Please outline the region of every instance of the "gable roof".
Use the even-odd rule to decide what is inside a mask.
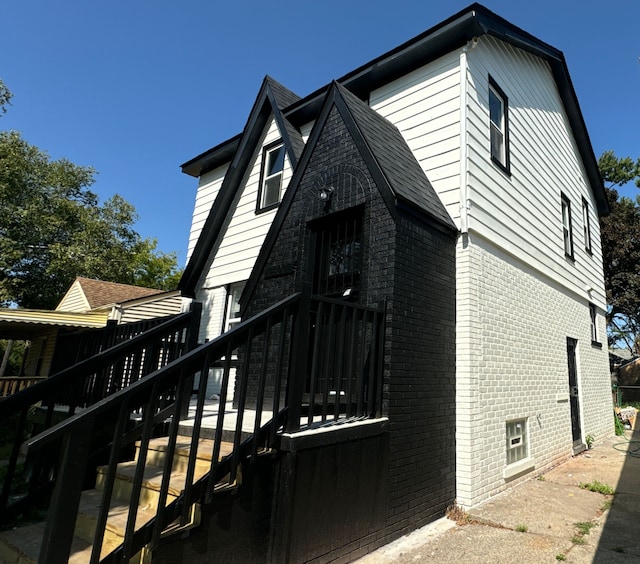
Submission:
[[[141,287],[92,279],[81,277],[77,277],[74,282],[60,302],[57,310],[64,301],[73,293],[79,292],[86,301],[89,310],[93,310],[100,307],[116,303],[120,303],[165,292],[161,290]]]
[[[392,216],[396,216],[396,206],[404,202],[421,215],[431,218],[442,229],[450,233],[457,233],[457,228],[399,130],[391,123],[345,88],[334,81],[326,94],[323,107],[317,119],[303,153],[260,251],[249,279],[242,294],[241,301],[243,307],[253,293],[293,201],[312,155],[317,146],[323,130],[332,108],[336,108],[369,170]]]
[[[333,100],[348,128],[356,127],[367,147],[359,145],[360,149],[369,153],[380,168],[387,186],[396,200],[403,200],[446,227],[457,232],[457,228],[419,163],[397,127],[366,104],[348,90],[335,81],[327,97]],[[352,135],[357,135],[357,131],[352,131]],[[395,213],[394,209],[390,209],[391,213]],[[327,99],[326,104],[332,103]]]
[[[362,99],[366,98],[371,91],[424,65],[451,51],[461,47],[473,38],[488,35],[531,53],[544,60],[549,64],[560,95],[597,204],[598,212],[602,215],[608,213],[609,207],[597,163],[566,63],[562,52],[507,21],[478,3],[474,3],[449,18],[401,45],[348,73],[337,81]],[[294,125],[298,127],[315,119],[330,85],[326,85],[286,108],[283,115]],[[239,143],[239,137],[234,137],[188,162],[205,159],[210,169],[228,162],[228,153]]]
[[[273,115],[281,134],[284,147],[292,167],[295,168],[304,147],[304,143],[301,134],[282,114],[282,109],[300,98],[267,75],[263,82],[242,134],[233,150],[233,157],[214,203],[202,229],[178,287],[186,296],[193,297],[196,285],[218,238],[225,225],[230,219],[230,215],[239,196],[239,189],[247,167],[260,139],[270,116]],[[185,172],[198,176],[218,165],[206,153],[182,165]],[[230,151],[229,145],[225,145],[223,152],[227,155]]]

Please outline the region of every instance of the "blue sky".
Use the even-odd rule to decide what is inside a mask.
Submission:
[[[0,77],[14,93],[13,105],[0,121],[0,128],[20,130],[27,141],[44,149],[54,158],[65,157],[78,164],[93,166],[99,173],[93,189],[103,200],[118,192],[135,205],[140,218],[135,228],[144,236],[157,237],[161,251],[177,251],[180,263],[184,262],[197,180],[181,173],[178,165],[241,131],[264,75],[269,74],[302,97],[467,7],[468,1],[391,0],[257,1],[218,2],[201,0],[113,0],[106,2],[79,0],[4,0],[0,24]],[[539,0],[535,3],[516,0],[486,0],[483,5],[564,52],[597,157],[608,148],[623,156],[640,157],[640,3],[636,0]],[[627,190],[634,197],[636,188]]]

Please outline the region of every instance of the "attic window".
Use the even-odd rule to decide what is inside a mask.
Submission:
[[[508,99],[504,93],[490,75],[489,78],[489,106],[490,128],[490,137],[491,155],[492,161],[509,174],[509,142],[508,119]]]
[[[284,165],[285,150],[281,141],[264,148],[262,161],[260,187],[258,198],[257,212],[266,211],[272,209],[277,206],[281,198],[282,180]]]

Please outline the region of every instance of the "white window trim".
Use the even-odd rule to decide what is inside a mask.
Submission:
[[[241,321],[241,316],[231,316],[234,312],[234,295],[238,300],[241,295],[247,282],[243,281],[237,283],[229,284],[227,292],[225,316],[224,332],[227,332]]]
[[[282,196],[284,169],[284,162],[286,158],[286,153],[282,158],[282,167],[268,175],[268,169],[270,156],[277,151],[284,150],[283,142],[279,141],[263,147],[259,194],[256,211],[259,212],[272,209],[280,203]],[[268,192],[266,188],[269,181],[279,177],[278,197],[276,201],[268,202],[265,201]]]

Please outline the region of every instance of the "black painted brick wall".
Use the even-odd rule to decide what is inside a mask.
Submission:
[[[295,272],[266,280],[264,273],[246,309],[246,318],[301,289],[308,266],[310,238],[307,222],[357,205],[364,205],[363,233],[365,252],[363,259],[362,303],[378,304],[388,297],[383,413],[390,418],[390,426],[385,527],[334,551],[329,560],[346,561],[368,552],[441,516],[455,497],[455,236],[441,232],[425,220],[398,209],[395,221],[387,208],[340,116],[334,107],[314,152],[269,258],[269,265],[295,265]],[[318,196],[319,187],[329,185],[335,188],[330,210],[325,210]],[[255,393],[257,385],[250,381],[249,396]]]

